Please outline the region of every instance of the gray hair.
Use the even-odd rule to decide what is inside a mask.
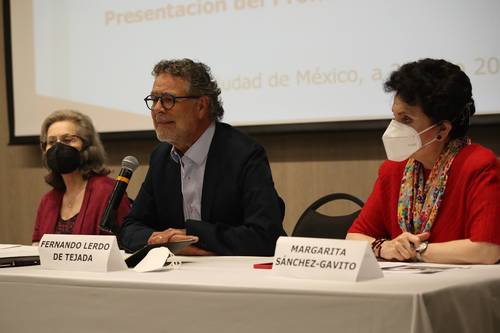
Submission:
[[[162,60],[155,65],[151,74],[156,77],[162,73],[166,73],[184,79],[188,84],[188,94],[193,95],[208,96],[210,100],[209,107],[210,116],[211,120],[221,120],[223,116],[224,112],[220,95],[221,91],[216,81],[212,76],[210,68],[206,65],[200,62],[195,62],[190,59],[176,59],[172,60]]]

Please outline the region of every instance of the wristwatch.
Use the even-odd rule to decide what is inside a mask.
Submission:
[[[418,262],[423,262],[422,254],[427,250],[428,246],[428,242],[426,241],[421,243],[420,244],[415,250],[416,252],[416,258]]]

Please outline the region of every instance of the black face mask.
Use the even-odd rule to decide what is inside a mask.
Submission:
[[[50,169],[55,173],[62,174],[67,174],[72,172],[76,170],[80,165],[80,151],[74,147],[57,142],[46,152],[47,164]]]

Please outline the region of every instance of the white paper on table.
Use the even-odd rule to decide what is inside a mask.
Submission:
[[[17,244],[0,244],[0,250],[11,248],[17,247],[21,247],[23,245]]]
[[[468,265],[455,265],[441,264],[425,263],[395,262],[379,262],[380,265],[384,273],[411,274],[430,274],[437,273],[453,269],[468,269],[472,266]]]
[[[7,257],[34,256],[38,256],[39,254],[38,247],[36,246],[23,246],[11,245],[8,247],[0,247],[0,257]],[[3,246],[7,245],[8,244],[3,244]]]
[[[176,259],[172,252],[166,247],[158,247],[150,250],[146,256],[135,266],[134,270],[137,272],[149,272],[158,271],[166,269],[165,265],[169,260],[171,268],[178,268],[180,264]]]

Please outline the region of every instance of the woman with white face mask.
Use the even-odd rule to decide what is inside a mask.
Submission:
[[[493,264],[500,261],[500,163],[493,152],[477,144],[472,144],[466,134],[469,126],[469,118],[476,112],[469,78],[459,67],[443,60],[425,59],[406,64],[392,74],[385,84],[385,91],[395,93],[392,110],[394,117],[383,135],[382,140],[389,160],[382,164],[374,189],[361,213],[350,229],[346,239],[370,241],[377,259],[406,261],[411,260],[440,263],[471,263]]]
[[[115,184],[114,180],[108,177],[110,170],[104,166],[105,151],[89,117],[79,112],[70,110],[54,111],[43,121],[40,138],[43,164],[49,171],[44,180],[53,188],[42,197],[39,205],[32,239],[33,245],[37,245],[44,234],[101,234],[99,224]],[[130,209],[128,197],[124,195],[118,208],[116,223],[121,224],[123,219]]]

